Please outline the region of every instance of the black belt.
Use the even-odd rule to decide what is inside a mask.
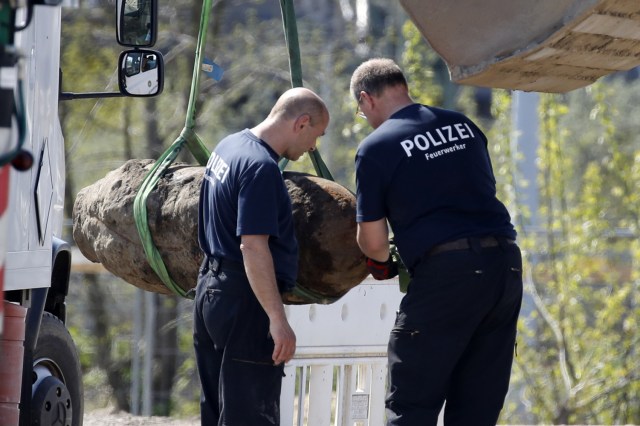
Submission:
[[[245,272],[244,263],[224,258],[218,257],[205,256],[203,263],[203,269],[207,269],[212,272],[217,273],[222,270],[225,270],[241,272]]]
[[[205,256],[201,269],[201,273],[205,273],[208,271],[212,271],[215,275],[221,271],[231,271],[240,272],[246,275],[246,271],[243,263],[225,258],[217,257]],[[277,284],[280,292],[287,291],[294,287],[294,285],[289,285],[283,281],[277,279]]]
[[[463,238],[440,244],[433,247],[426,253],[424,257],[427,257],[450,251],[459,250],[467,250],[476,247],[484,248],[489,247],[503,246],[516,244],[515,240],[504,237],[486,236],[488,237],[473,237]]]

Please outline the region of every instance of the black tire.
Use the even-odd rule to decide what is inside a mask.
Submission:
[[[83,420],[83,391],[82,376],[78,354],[72,338],[62,322],[52,314],[45,312],[43,316],[39,334],[33,357],[33,372],[31,421],[33,425],[41,425],[62,424],[66,426],[82,426]]]

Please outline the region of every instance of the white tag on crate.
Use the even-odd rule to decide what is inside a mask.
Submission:
[[[363,393],[352,394],[351,405],[351,419],[354,420],[364,419],[368,419],[369,405],[369,394]]]

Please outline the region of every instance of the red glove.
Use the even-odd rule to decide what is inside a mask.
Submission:
[[[380,262],[370,258],[366,257],[366,265],[368,270],[375,280],[385,280],[390,279],[398,275],[398,267],[397,263],[393,262],[391,256],[384,262]]]

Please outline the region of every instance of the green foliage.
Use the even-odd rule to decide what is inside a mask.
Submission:
[[[544,232],[525,236],[525,245],[530,248],[527,254],[526,290],[536,310],[523,312],[520,330],[520,348],[514,372],[513,384],[536,422],[559,424],[600,424],[639,423],[639,413],[634,407],[640,405],[637,344],[640,339],[635,328],[640,309],[637,292],[638,284],[637,218],[638,206],[636,189],[640,183],[634,173],[637,163],[638,144],[621,138],[614,123],[617,93],[604,83],[599,83],[569,96],[545,95],[541,98],[540,110],[542,126],[539,156],[541,205],[539,213],[544,222]],[[574,96],[593,103],[595,109],[583,126],[563,126]],[[582,147],[570,145],[569,140],[585,137],[571,130],[596,136],[601,156],[576,155]],[[503,416],[504,421],[521,421],[517,404],[510,403]],[[636,151],[627,156],[623,151]]]
[[[200,399],[200,383],[198,378],[195,357],[190,355],[193,353],[193,337],[191,332],[192,328],[191,303],[188,303],[189,313],[184,315],[179,318],[177,326],[179,331],[178,349],[183,356],[179,364],[173,391],[172,399],[180,402],[174,405],[174,414],[180,417],[184,417],[199,414],[200,407],[199,403]]]
[[[403,35],[405,39],[405,48],[402,62],[403,68],[410,81],[410,91],[411,95],[415,101],[425,104],[437,106],[443,104],[444,90],[442,86],[438,82],[434,67],[437,62],[441,60],[437,54],[425,44],[422,36],[412,22],[407,21],[403,27]]]
[[[477,119],[476,120],[481,127],[485,125],[484,131],[489,142],[489,150],[496,179],[497,193],[498,198],[504,203],[510,212],[512,217],[516,217],[517,211],[521,209],[521,206],[516,205],[515,188],[514,180],[516,175],[514,168],[514,163],[515,155],[513,152],[510,136],[511,120],[511,97],[509,92],[504,90],[493,90],[492,112],[493,122],[483,122]]]

